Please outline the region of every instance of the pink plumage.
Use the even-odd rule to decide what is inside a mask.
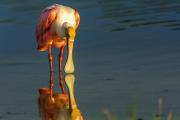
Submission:
[[[71,25],[73,26],[75,30],[77,29],[79,25],[80,19],[79,13],[75,10],[69,7],[64,6],[56,4],[54,4],[44,9],[41,14],[36,27],[36,32],[37,48],[40,51],[46,51],[48,49],[48,45],[53,45],[55,47],[59,48],[64,45],[64,46],[66,45],[65,41],[61,40],[63,39],[62,36],[58,35],[57,30],[56,31],[54,27],[59,27],[58,25],[56,26],[52,25],[56,22],[61,22],[61,19],[56,19],[62,17],[62,13],[65,17],[69,17],[73,18],[69,22],[67,18],[67,21],[63,21],[65,24],[65,22],[69,23],[71,22],[74,24],[75,22],[75,25]],[[68,12],[73,10],[74,14],[69,14]],[[57,28],[61,31],[61,28]]]

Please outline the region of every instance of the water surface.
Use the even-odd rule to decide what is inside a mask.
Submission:
[[[173,111],[176,115],[180,114],[179,95],[180,90],[179,86],[180,70],[180,40],[179,42],[180,34],[180,0],[122,0],[81,0],[68,2],[64,0],[59,1],[15,0],[0,0],[0,33],[1,37],[0,52],[0,69],[1,73],[0,88],[0,120],[38,120],[36,100],[38,88],[48,86],[47,82],[49,77],[47,53],[45,52],[40,53],[36,49],[36,45],[34,33],[35,25],[41,10],[45,7],[54,3],[62,4],[74,7],[79,11],[81,18],[81,22],[76,36],[74,56],[76,72],[76,95],[78,104],[86,119],[92,120],[98,117],[102,117],[101,109],[105,107],[115,113],[122,119],[127,119],[127,115],[132,102],[135,100],[138,110],[137,115],[149,119],[156,110],[156,101],[159,96],[164,97],[164,115],[169,111]],[[54,49],[54,59],[55,75],[54,79],[57,83],[58,79],[57,59],[58,50]]]

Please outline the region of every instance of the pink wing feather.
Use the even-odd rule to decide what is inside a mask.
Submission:
[[[37,49],[41,51],[43,51],[47,50],[48,46],[48,45],[52,44],[52,40],[53,41],[50,29],[52,24],[55,20],[57,16],[57,12],[56,5],[51,5],[51,6],[43,10],[41,15],[38,21],[36,28],[36,38],[38,46]]]

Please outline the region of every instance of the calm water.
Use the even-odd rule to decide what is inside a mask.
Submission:
[[[76,71],[76,98],[86,120],[93,120],[98,117],[102,117],[101,108],[107,108],[117,115],[122,119],[126,120],[131,103],[135,100],[138,109],[137,116],[142,116],[148,120],[157,110],[157,98],[161,95],[164,99],[164,114],[172,110],[175,115],[180,115],[180,107],[179,103],[180,95],[180,61],[180,8],[180,0],[90,0],[77,0],[77,3],[72,0],[68,2],[65,0],[53,1],[21,0],[0,0],[0,33],[1,37],[0,52],[0,96],[0,120],[39,120],[38,115],[36,101],[38,88],[48,86],[47,82],[49,77],[47,53],[45,52],[40,53],[36,49],[36,45],[34,32],[36,21],[42,9],[47,6],[56,3],[67,5],[78,9],[81,16],[81,21],[76,38],[74,56]],[[57,82],[57,50],[54,49],[55,82]],[[58,90],[56,85],[56,90]]]

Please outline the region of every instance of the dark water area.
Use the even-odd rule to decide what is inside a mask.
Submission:
[[[0,54],[0,120],[38,120],[37,97],[37,90],[41,87],[48,86],[49,72],[48,61],[46,52],[38,52],[36,49],[36,44],[34,32],[36,23],[42,9],[54,3],[63,4],[75,8],[79,11],[81,18],[80,26],[77,33],[74,49],[74,55],[76,84],[75,89],[78,105],[82,112],[86,120],[95,120],[95,118],[104,118],[101,112],[102,108],[107,108],[122,119],[126,120],[128,116],[132,102],[135,101],[137,108],[137,116],[141,116],[147,119],[151,118],[153,114],[157,112],[157,100],[160,95],[164,98],[164,112],[165,116],[171,110],[175,115],[180,116],[179,94],[180,90],[180,61],[180,40],[180,0],[88,0],[66,1],[61,0],[57,1],[53,0],[49,1],[25,0],[0,0],[0,36],[1,34]],[[54,77],[54,82],[58,81],[57,57],[58,53],[58,49],[53,49],[54,66],[55,70]],[[56,85],[56,90],[59,90]]]

